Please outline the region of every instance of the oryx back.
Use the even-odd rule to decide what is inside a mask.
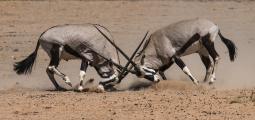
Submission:
[[[63,50],[60,57],[65,60],[76,59],[80,57],[78,56],[70,53],[66,48],[72,49],[73,50],[79,54],[84,54],[82,55],[86,57],[86,59],[96,62],[95,64],[98,62],[106,61],[103,59],[98,57],[98,55],[93,54],[93,51],[95,51],[101,55],[105,56],[103,57],[111,58],[115,61],[117,61],[116,58],[117,58],[115,48],[109,44],[109,43],[105,38],[105,37],[100,34],[93,24],[78,24],[76,25],[61,25],[53,27],[49,29],[42,34],[40,38],[40,42],[43,49],[50,55],[50,51],[53,46],[53,44],[57,44],[63,46]],[[101,26],[97,25],[108,37],[112,38],[112,37],[107,29]]]

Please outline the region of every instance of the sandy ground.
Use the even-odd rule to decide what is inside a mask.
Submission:
[[[108,119],[207,119],[242,119],[253,120],[255,117],[255,97],[254,93],[255,81],[253,77],[255,69],[255,57],[252,52],[255,51],[254,43],[255,41],[254,33],[255,29],[255,3],[250,0],[236,0],[232,1],[226,0],[191,0],[183,1],[179,0],[159,1],[48,1],[0,1],[0,114],[0,119],[16,119]],[[238,45],[238,59],[233,63],[229,62],[227,50],[220,40],[216,42],[216,48],[220,54],[221,58],[217,72],[217,81],[213,88],[206,85],[194,87],[188,78],[175,65],[167,71],[167,78],[179,81],[164,81],[155,86],[137,91],[125,91],[105,93],[85,92],[87,93],[78,93],[71,91],[66,92],[46,91],[54,88],[46,76],[45,70],[49,60],[46,54],[40,49],[35,69],[31,76],[18,76],[12,70],[12,64],[16,61],[21,60],[34,50],[38,37],[43,31],[52,26],[60,24],[75,23],[98,23],[103,25],[110,29],[117,43],[125,51],[130,54],[147,30],[154,31],[162,27],[174,22],[185,19],[195,18],[197,17],[206,18],[215,22],[220,28],[222,33],[227,37],[233,40]],[[193,74],[200,80],[204,78],[205,71],[201,61],[197,55],[185,56],[184,60],[190,68]],[[74,84],[78,84],[78,77],[80,60],[78,61],[61,62],[60,69],[69,76]],[[129,75],[118,88],[125,89],[147,82]],[[86,78],[92,78],[99,79],[92,68],[89,72]],[[65,87],[67,87],[60,79],[57,81]],[[123,65],[126,62],[122,60]]]

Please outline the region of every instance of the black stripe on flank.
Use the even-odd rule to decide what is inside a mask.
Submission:
[[[64,45],[64,50],[68,53],[78,58],[79,58],[83,59],[84,57],[80,55],[80,54],[68,45]]]
[[[197,33],[195,34],[189,39],[187,43],[185,43],[183,47],[178,51],[177,50],[177,55],[181,55],[182,54],[195,42],[199,40],[201,36]]]

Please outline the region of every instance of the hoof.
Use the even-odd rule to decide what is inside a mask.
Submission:
[[[96,92],[101,93],[105,92],[104,86],[100,84],[97,86],[97,88]]]
[[[213,85],[216,79],[214,76],[213,79],[212,77],[209,83],[209,85]]]
[[[66,76],[62,79],[66,82],[65,83],[72,87],[72,85],[70,79]]]
[[[210,80],[209,85],[213,85],[215,83],[211,81]]]
[[[84,90],[83,86],[79,86],[78,89],[79,92],[82,92]]]
[[[194,81],[192,82],[196,85],[199,85],[199,81]]]

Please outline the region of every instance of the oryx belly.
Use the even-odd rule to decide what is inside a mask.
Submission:
[[[198,52],[201,48],[201,42],[199,41],[197,41],[195,42],[188,47],[185,51],[185,52],[180,55],[181,56],[183,56],[191,54]]]
[[[77,59],[79,58],[71,54],[64,50],[63,51],[60,57],[60,58],[66,60],[67,61],[73,59]]]

